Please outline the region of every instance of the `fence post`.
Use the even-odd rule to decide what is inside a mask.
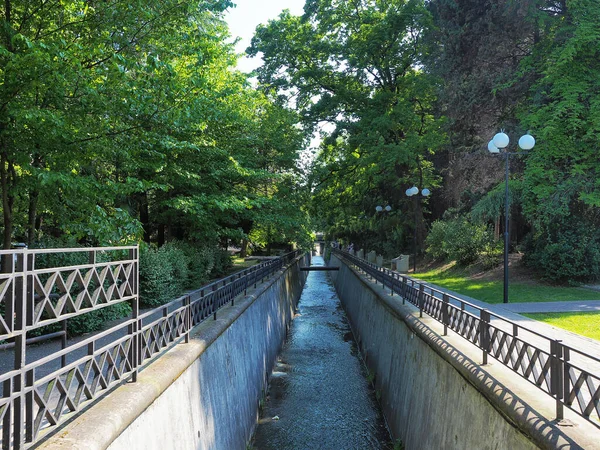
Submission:
[[[402,303],[404,306],[406,299],[407,287],[408,285],[407,284],[406,277],[402,276],[401,285],[401,291]]]
[[[563,381],[563,371],[564,369],[562,359],[562,351],[563,347],[560,340],[552,340],[550,343],[551,357],[551,393],[555,396],[556,402],[556,419],[560,420],[564,419],[564,410],[562,401],[563,397],[563,390],[564,386]]]
[[[569,370],[570,352],[570,348],[566,346],[563,346],[563,393],[562,391],[563,404],[569,406],[573,403],[570,400],[570,381]]]
[[[213,312],[213,319],[216,320],[217,320],[217,312],[216,295],[213,294],[212,298]],[[214,283],[212,287],[212,291],[215,292],[217,289],[217,283]]]
[[[185,300],[184,298],[185,312],[185,327],[186,331],[185,338],[185,343],[189,343],[190,341],[190,337],[192,325],[191,312],[191,302],[190,295],[186,295]]]
[[[488,363],[489,343],[489,330],[490,314],[488,310],[482,309],[480,312],[480,342],[483,352],[482,358],[483,360],[482,365],[486,365]]]
[[[423,317],[424,299],[424,285],[420,283],[419,288],[418,298],[419,310],[419,317],[421,318]]]
[[[449,298],[448,294],[444,293],[443,294],[442,298],[443,304],[442,319],[444,327],[444,331],[443,334],[445,337],[448,333],[449,317]]]
[[[25,376],[22,370],[26,363],[27,309],[28,254],[27,250],[23,250],[13,263],[13,274],[15,274],[13,279],[14,287],[15,317],[14,330],[19,333],[15,336],[14,359],[14,367],[19,373],[13,377],[12,393],[18,394],[14,399],[12,407],[14,423],[13,430],[13,444],[15,449],[23,449],[25,442],[25,396],[23,392],[26,383]],[[15,272],[21,272],[21,276],[17,277]]]

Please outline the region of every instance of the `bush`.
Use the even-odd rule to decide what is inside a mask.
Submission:
[[[531,238],[525,262],[529,265],[540,271],[545,279],[558,283],[576,284],[600,279],[600,239],[594,226],[582,223],[570,225],[556,223],[540,232]]]
[[[215,249],[214,258],[215,261],[213,269],[211,273],[212,278],[224,277],[233,266],[233,262],[231,256],[227,250],[221,249]]]
[[[472,263],[479,259],[482,259],[489,264],[498,257],[499,243],[494,240],[493,233],[484,225],[477,225],[470,223],[465,217],[458,217],[453,219],[444,221],[437,221],[433,223],[431,231],[426,239],[427,253],[436,259],[443,259],[456,260],[459,264],[464,265]]]
[[[176,298],[182,291],[187,282],[188,270],[188,260],[184,252],[175,245],[167,244],[160,248],[149,246],[142,247],[140,253],[140,303],[146,307],[152,307],[164,304]]]

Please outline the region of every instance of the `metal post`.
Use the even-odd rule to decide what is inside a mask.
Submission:
[[[185,327],[186,331],[185,338],[185,343],[189,343],[190,341],[190,337],[192,325],[191,312],[191,306],[190,295],[187,295],[184,300],[185,308]]]
[[[443,335],[447,335],[448,333],[449,317],[449,298],[448,294],[444,293],[442,298],[443,304],[442,319],[444,327],[444,330]]]
[[[482,365],[488,364],[489,340],[489,329],[490,315],[489,311],[482,309],[480,312],[480,344],[483,351],[482,361]]]
[[[564,410],[562,401],[563,397],[563,366],[561,358],[562,356],[562,347],[561,340],[555,340],[550,342],[551,352],[551,393],[555,396],[556,402],[556,419],[560,420],[564,419]]]
[[[504,290],[503,303],[509,303],[508,294],[508,288],[509,282],[508,275],[508,263],[509,241],[509,154],[507,150],[504,154],[505,160],[505,221],[504,244]]]
[[[213,293],[212,300],[214,317],[212,318],[215,320],[217,320],[217,308],[215,296],[216,297]],[[216,282],[212,287],[212,291],[215,292],[217,289]]]
[[[416,194],[415,197],[415,216],[414,237],[414,245],[413,266],[413,275],[416,274],[416,269],[417,247],[417,235],[418,213],[418,194]]]
[[[419,310],[419,317],[421,318],[423,317],[424,299],[424,285],[420,283],[419,288],[418,298]]]
[[[14,367],[19,373],[13,377],[13,393],[18,393],[13,402],[13,417],[14,423],[13,429],[14,449],[19,449],[24,448],[25,438],[24,432],[25,408],[25,396],[23,392],[25,383],[24,374],[22,370],[26,363],[26,339],[27,331],[26,316],[27,306],[26,292],[28,261],[28,255],[25,249],[17,259],[16,264],[13,268],[13,273],[18,272],[22,272],[20,277],[14,276],[15,290],[14,289],[15,312],[15,330],[20,332],[15,336]]]

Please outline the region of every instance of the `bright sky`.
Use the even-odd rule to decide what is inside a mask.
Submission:
[[[237,53],[244,53],[245,49],[249,46],[255,30],[259,24],[266,24],[269,19],[274,19],[278,17],[282,10],[289,9],[293,15],[301,15],[303,12],[304,0],[234,0],[237,6],[229,11],[225,16],[233,37],[240,37],[241,39],[236,47]],[[256,68],[261,65],[260,58],[242,58],[238,63],[238,67],[241,71],[248,72]]]

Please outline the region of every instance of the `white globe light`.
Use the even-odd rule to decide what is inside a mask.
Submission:
[[[500,132],[495,135],[493,139],[493,143],[498,149],[502,149],[507,147],[509,143],[509,138],[507,134],[503,132]]]
[[[413,195],[411,190],[410,188],[406,190],[405,193],[406,195],[410,197],[411,196]]]
[[[518,143],[520,148],[524,150],[531,150],[535,145],[535,141],[534,137],[528,134],[526,134],[520,138]]]
[[[388,212],[392,210],[390,209],[392,209],[390,205],[387,205],[385,208],[385,210]]]
[[[421,191],[421,192],[424,197],[425,197],[429,196],[431,192],[430,191],[430,190],[426,188]]]
[[[376,208],[375,208],[377,212],[381,212],[383,210],[382,206],[376,206]]]
[[[415,195],[418,194],[419,190],[416,186],[414,186],[409,190],[411,191],[411,195]]]
[[[488,149],[490,153],[498,153],[501,151],[494,145],[493,141],[490,141],[488,144]]]

